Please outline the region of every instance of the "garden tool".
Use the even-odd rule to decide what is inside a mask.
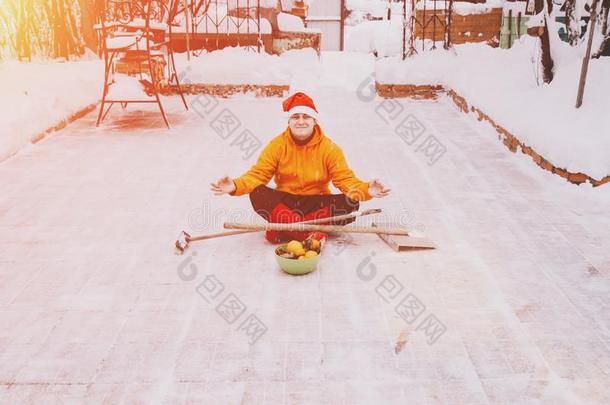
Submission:
[[[183,254],[191,242],[227,236],[255,232],[259,232],[266,229],[255,229],[243,228],[243,229],[231,231],[221,232],[197,236],[192,236],[184,230],[179,235],[175,243],[175,252],[179,255]],[[298,222],[296,223],[307,224],[316,224],[336,221],[363,216],[380,213],[382,209],[370,209],[360,212],[356,212],[332,217],[322,218]],[[342,226],[337,226],[338,228],[342,228]]]

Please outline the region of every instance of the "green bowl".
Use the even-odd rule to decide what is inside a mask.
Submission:
[[[314,256],[316,257],[301,260],[284,258],[280,256],[274,251],[275,258],[278,264],[283,271],[292,275],[301,275],[309,273],[315,270],[320,258],[320,255]],[[282,245],[278,247],[284,247],[287,245]]]

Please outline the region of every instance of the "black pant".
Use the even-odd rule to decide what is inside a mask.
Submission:
[[[281,204],[285,205],[289,209],[301,216],[311,216],[315,212],[325,208],[329,209],[329,216],[334,216],[343,215],[359,210],[359,202],[351,199],[343,194],[311,195],[298,195],[276,190],[268,187],[264,185],[260,185],[251,192],[249,196],[254,210],[266,220],[271,221],[273,210]],[[354,217],[346,220],[337,221],[336,224],[346,224],[354,221]]]
[[[261,184],[250,193],[250,199],[255,212],[267,221],[274,223],[288,223],[348,214],[359,209],[359,202],[351,199],[343,194],[309,195],[297,195],[273,189]],[[273,242],[279,242],[289,239],[302,239],[306,237],[303,233],[268,231],[266,237]],[[335,225],[343,225],[353,222],[354,218],[331,222]]]

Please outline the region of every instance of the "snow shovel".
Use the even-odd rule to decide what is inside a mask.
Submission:
[[[414,250],[432,249],[436,249],[436,244],[426,237],[425,236],[407,235],[398,235],[378,234],[379,237],[389,246],[393,249],[398,252]],[[395,224],[387,223],[377,223],[373,222],[372,227],[396,226]]]
[[[175,243],[175,253],[179,255],[183,254],[188,247],[190,242],[215,238],[240,234],[256,232],[263,230],[264,229],[258,229],[242,228],[238,230],[215,233],[193,237],[185,231],[182,231],[179,235]],[[370,209],[360,212],[355,212],[347,214],[331,217],[310,220],[294,223],[313,224],[329,222],[375,214],[382,212],[382,209]],[[337,226],[341,228],[343,226]]]

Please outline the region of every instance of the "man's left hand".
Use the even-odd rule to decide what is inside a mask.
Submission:
[[[374,180],[368,183],[368,192],[372,197],[379,198],[386,197],[384,196],[388,195],[391,190],[387,188],[377,179]]]

